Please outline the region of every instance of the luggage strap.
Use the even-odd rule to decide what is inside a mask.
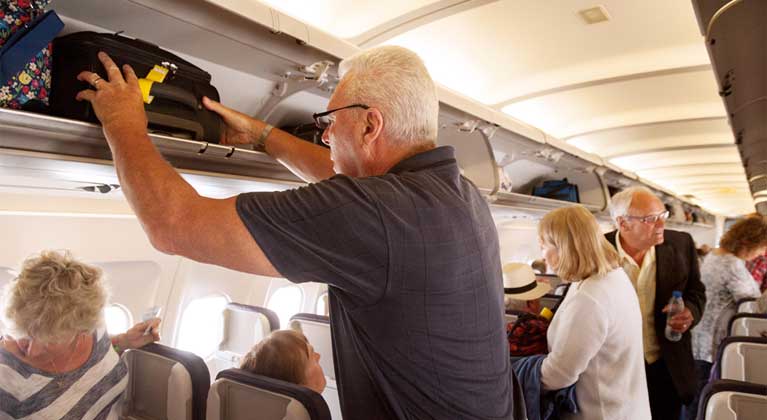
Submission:
[[[54,11],[50,10],[40,17],[31,22],[28,26],[19,30],[12,35],[4,46],[0,50],[0,81],[4,84],[25,67],[28,62],[50,43],[53,39],[63,28],[64,24]]]

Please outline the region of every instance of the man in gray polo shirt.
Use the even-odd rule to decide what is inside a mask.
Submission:
[[[311,184],[291,191],[245,194],[221,201],[198,196],[159,155],[147,137],[145,115],[134,73],[124,67],[125,79],[112,61],[102,54],[109,81],[85,71],[79,77],[95,88],[78,94],[79,99],[91,101],[111,147],[123,189],[154,246],[162,251],[255,274],[284,277],[294,282],[328,283],[335,364],[343,416],[348,419],[508,419],[524,417],[524,405],[514,403],[518,393],[510,368],[503,319],[503,292],[497,233],[488,207],[476,187],[461,175],[451,147],[436,147],[438,107],[436,89],[422,61],[414,53],[399,47],[381,47],[358,54],[340,64],[342,78],[325,111],[315,116],[331,151],[301,140],[206,99],[205,106],[221,114],[228,126],[224,142],[230,144],[253,142]]]

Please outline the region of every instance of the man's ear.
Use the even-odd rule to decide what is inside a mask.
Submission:
[[[363,138],[363,145],[369,146],[379,139],[384,127],[384,121],[383,116],[379,109],[375,108],[370,108],[365,111],[365,122]]]

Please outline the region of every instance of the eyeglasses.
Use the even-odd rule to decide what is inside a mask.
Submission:
[[[320,129],[324,130],[327,128],[333,123],[335,118],[331,116],[334,112],[339,111],[344,109],[357,108],[361,108],[366,110],[370,108],[369,106],[362,104],[353,104],[350,105],[334,109],[319,113],[316,113],[312,115],[316,125]]]
[[[636,220],[646,224],[652,224],[656,223],[660,220],[664,221],[669,218],[669,211],[665,211],[659,214],[644,216],[638,216],[624,215],[623,217],[627,219]]]

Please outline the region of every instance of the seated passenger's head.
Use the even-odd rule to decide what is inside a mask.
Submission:
[[[319,363],[320,355],[316,352],[303,334],[293,330],[279,330],[273,332],[254,347],[242,360],[241,369],[247,370],[257,374],[305,386],[319,393],[324,390],[326,383],[324,373]]]
[[[720,241],[720,247],[729,253],[744,260],[751,260],[763,254],[767,248],[767,219],[763,216],[756,214],[744,218],[734,223],[726,233],[722,237]]]
[[[531,264],[533,271],[538,273],[539,274],[547,274],[548,269],[546,264],[544,260],[540,259],[536,259],[538,260],[534,260]]]
[[[46,349],[51,352],[57,347],[70,347],[72,342],[81,334],[91,334],[102,324],[102,315],[108,296],[101,280],[102,274],[101,270],[75,260],[68,252],[43,251],[40,255],[26,260],[18,277],[7,286],[5,315],[8,320],[11,333],[25,348],[29,356],[35,356]]]
[[[551,286],[544,282],[537,281],[535,274],[529,265],[520,263],[508,263],[503,266],[503,272],[505,299],[506,310],[522,311],[537,314],[541,312],[540,298],[551,290]]]
[[[408,156],[434,147],[437,139],[439,106],[436,87],[420,57],[410,50],[396,46],[383,46],[360,52],[342,61],[339,65],[339,75],[342,77],[327,106],[327,111],[337,110],[327,117],[331,123],[325,128],[322,138],[330,147],[335,172],[357,177],[384,174],[391,165]]]
[[[576,205],[553,210],[545,216],[538,225],[539,241],[543,256],[547,264],[563,281],[579,281],[594,276],[602,276],[619,266],[619,258],[616,250],[604,237],[594,216],[584,206]]]

